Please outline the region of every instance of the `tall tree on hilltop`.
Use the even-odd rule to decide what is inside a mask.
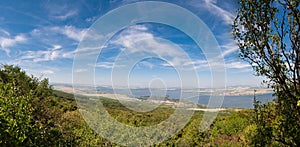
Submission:
[[[273,133],[261,133],[264,134],[269,134],[269,137],[281,144],[292,146],[300,146],[300,71],[300,34],[299,30],[300,26],[300,11],[299,0],[240,0],[240,7],[237,12],[237,16],[233,25],[233,35],[239,46],[241,58],[249,62],[253,67],[257,75],[266,77],[267,81],[264,81],[276,92],[275,109],[271,111],[276,115],[267,115],[274,117],[269,119],[272,125],[271,129],[260,129],[270,131]]]

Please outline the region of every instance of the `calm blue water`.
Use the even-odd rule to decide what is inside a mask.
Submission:
[[[243,95],[241,96],[225,96],[223,102],[222,107],[231,108],[253,108],[253,100],[254,96],[252,95]],[[209,101],[210,97],[209,93],[200,95],[198,94],[186,92],[181,93],[181,89],[177,89],[175,90],[169,90],[165,93],[167,94],[169,98],[179,98],[181,97],[197,103],[203,105],[207,105]],[[147,89],[131,89],[131,94],[128,95],[132,97],[150,96],[151,92]],[[273,98],[271,93],[266,94],[256,95],[257,99],[263,103],[267,102],[268,101],[272,101]],[[102,92],[107,93],[114,93],[114,92],[111,88],[99,87],[97,89]],[[118,89],[114,91],[119,94],[128,94],[124,91],[126,90]],[[197,101],[198,98],[198,103]]]
[[[233,108],[253,108],[253,95],[246,95],[242,96],[225,96],[224,99],[222,106],[222,107]],[[264,94],[260,95],[256,95],[257,99],[263,103],[267,102],[268,101],[272,101],[272,94]],[[199,96],[199,99],[198,104],[207,105],[208,101],[210,97],[211,96]]]

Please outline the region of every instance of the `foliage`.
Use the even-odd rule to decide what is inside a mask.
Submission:
[[[33,145],[36,144],[52,144],[53,139],[60,140],[54,137],[59,137],[57,130],[51,128],[52,123],[48,121],[48,117],[52,117],[52,114],[44,112],[50,108],[44,107],[45,103],[43,103],[44,98],[51,95],[51,88],[48,84],[48,79],[39,80],[35,78],[27,76],[24,71],[23,71],[18,67],[3,65],[0,71],[0,120],[1,130],[0,136],[1,140],[0,144],[7,146]],[[50,130],[46,132],[45,130]]]
[[[300,17],[299,0],[271,0],[267,1],[253,0],[241,0],[239,9],[233,27],[233,34],[239,45],[241,58],[249,62],[253,67],[257,75],[266,77],[269,81],[265,81],[276,92],[276,99],[275,104],[271,104],[262,106],[257,105],[256,114],[257,131],[262,134],[264,139],[254,139],[253,141],[262,146],[268,145],[272,142],[277,142],[283,145],[294,146],[300,146],[300,107],[296,105],[299,103],[300,93],[300,34],[299,30],[300,26]]]
[[[138,127],[143,126],[151,126],[159,123],[168,118],[174,111],[174,109],[169,106],[162,105],[155,109],[151,111],[143,113],[141,112],[136,112],[129,109],[122,105],[119,101],[110,99],[102,98],[102,102],[106,109],[109,113],[112,116],[118,121],[126,124],[129,125]]]
[[[1,78],[0,85],[0,146],[119,146],[100,136],[93,130],[87,124],[81,115],[74,98],[73,94],[66,93],[61,91],[53,90],[46,79],[41,80],[31,76],[27,76],[19,67],[4,65],[0,71]],[[239,145],[245,143],[241,140],[227,140],[232,136],[243,136],[243,130],[246,124],[245,120],[248,116],[248,111],[242,113],[229,111],[221,112],[211,129],[203,132],[199,132],[199,125],[202,120],[203,112],[196,111],[186,126],[176,134],[167,140],[152,146],[214,146]],[[125,107],[118,101],[106,98],[100,98],[107,111],[118,121],[125,124],[137,127],[144,126],[149,126],[157,124],[163,121],[167,118],[175,111],[170,105],[162,105],[149,112],[135,112]],[[82,96],[77,99],[85,104],[80,110],[88,109],[90,98]],[[123,134],[115,134],[122,139]],[[217,141],[210,142],[212,137]]]
[[[243,137],[244,142],[248,145],[255,146],[255,142],[258,142],[254,139],[259,139],[258,136],[257,129],[257,125],[255,124],[251,124],[249,125],[243,130],[244,138]]]
[[[226,144],[229,146],[238,146],[245,145],[245,142],[242,141],[244,136],[243,134],[243,130],[251,123],[248,121],[249,117],[246,112],[235,112],[237,113],[232,113],[227,116],[219,117],[213,125],[213,126],[210,132],[211,133],[211,137],[210,138],[212,142],[212,144],[220,144],[224,145]]]
[[[31,115],[33,111],[31,105],[30,107],[29,98],[30,95],[19,96],[16,91],[18,90],[16,88],[9,83],[5,84],[4,83],[0,83],[0,133],[0,144],[10,145],[11,146],[15,145],[19,145],[27,139],[29,138],[31,133],[33,133],[34,129],[35,126],[31,126]]]

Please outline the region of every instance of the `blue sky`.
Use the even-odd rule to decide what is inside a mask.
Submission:
[[[13,64],[18,65],[30,74],[39,77],[48,77],[51,83],[72,83],[73,62],[77,47],[83,37],[90,27],[99,18],[111,10],[127,4],[138,2],[137,0],[102,0],[86,1],[80,0],[76,1],[72,0],[46,0],[36,1],[10,0],[10,1],[0,1],[1,14],[0,15],[0,63],[5,64]],[[138,39],[146,39],[148,44],[155,45],[161,54],[167,54],[173,57],[171,63],[158,58],[146,58],[133,65],[130,73],[128,83],[133,86],[148,86],[154,79],[160,79],[169,87],[175,87],[180,86],[180,78],[171,64],[180,64],[193,65],[193,69],[185,69],[196,71],[199,78],[200,87],[211,87],[211,72],[201,48],[198,47],[192,39],[183,32],[170,26],[156,23],[140,23],[124,28],[118,32],[108,41],[96,60],[95,66],[95,79],[97,85],[111,85],[111,73],[114,66],[117,66],[116,61],[121,52],[129,48],[138,48],[138,46],[146,46],[135,41]],[[218,41],[221,51],[220,57],[223,57],[226,65],[226,81],[227,86],[245,85],[256,86],[260,86],[261,79],[254,76],[252,70],[249,64],[239,59],[237,47],[232,39],[230,31],[237,7],[235,1],[229,0],[189,0],[183,1],[179,0],[177,1],[163,1],[175,4],[189,10],[200,18],[210,29]],[[190,58],[190,62],[184,61],[180,61],[181,57],[172,47],[168,45],[168,42],[179,46]],[[74,70],[74,74],[86,71],[84,68]],[[122,86],[129,84],[127,83],[117,82],[114,84]],[[123,64],[126,59],[120,59]],[[90,54],[96,53],[91,50]],[[121,64],[118,66],[126,66]],[[191,78],[191,81],[196,80]]]

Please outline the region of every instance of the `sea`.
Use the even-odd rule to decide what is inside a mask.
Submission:
[[[97,90],[102,93],[109,93],[124,94],[129,96],[130,97],[140,98],[141,97],[147,97],[151,96],[151,92],[156,94],[155,96],[162,96],[167,97],[170,99],[184,99],[202,105],[207,106],[210,100],[214,98],[211,93],[199,93],[185,92],[185,90],[178,89],[166,90],[168,91],[158,90],[152,91],[146,88],[130,89],[131,90],[119,89],[115,89],[104,87],[97,87]],[[253,108],[254,96],[254,95],[236,95],[234,96],[224,96],[222,99],[222,103],[221,107],[224,108]],[[260,101],[263,104],[269,102],[270,102],[275,98],[272,93],[268,93],[264,94],[259,94],[255,95],[256,99]]]

